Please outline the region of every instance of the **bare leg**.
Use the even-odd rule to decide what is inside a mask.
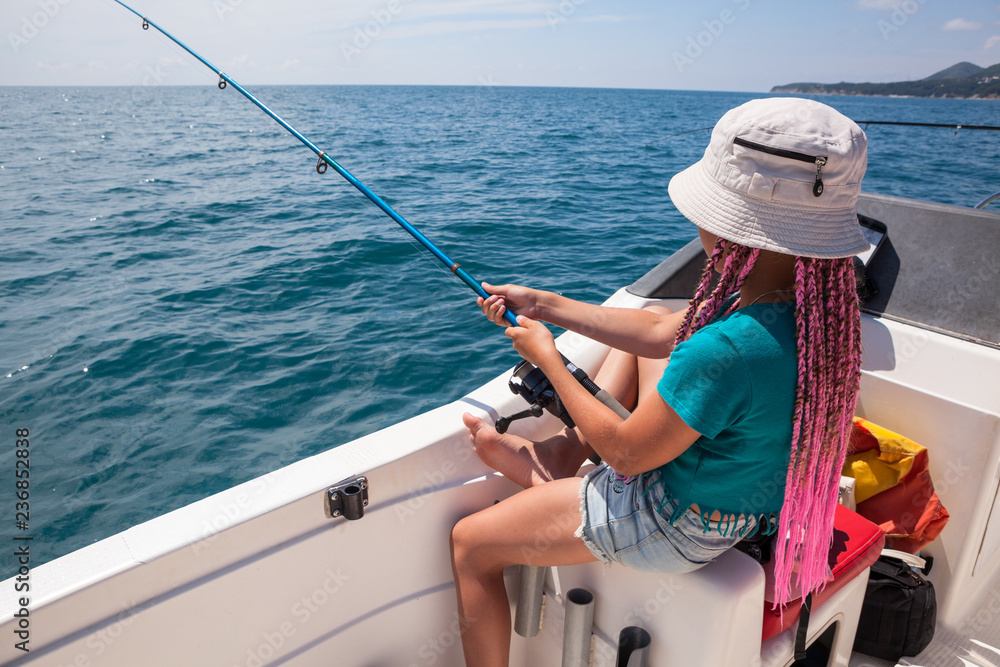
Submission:
[[[494,428],[483,420],[466,413],[462,418],[469,431],[477,453],[486,464],[526,488],[556,479],[574,476],[593,451],[577,429],[563,428],[559,434],[537,443],[512,434],[498,434]],[[647,397],[653,390],[667,363],[667,359],[646,359],[612,349],[595,378],[595,382],[628,409],[634,409],[640,397]],[[648,309],[669,314],[667,309],[655,306]]]
[[[497,504],[461,520],[451,532],[452,563],[458,599],[459,618],[466,663],[469,667],[507,667],[509,658],[511,621],[508,600],[503,581],[503,568],[509,565],[522,564],[545,566],[577,564],[596,560],[580,538],[573,536],[581,521],[578,493],[580,481],[574,478],[558,480],[527,489]]]

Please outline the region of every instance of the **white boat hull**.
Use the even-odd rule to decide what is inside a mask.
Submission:
[[[481,463],[472,450],[460,417],[465,410],[494,418],[524,407],[508,389],[507,372],[464,398],[139,525],[30,571],[30,652],[15,648],[20,602],[13,577],[0,585],[0,603],[6,620],[0,627],[2,664],[117,667],[198,665],[241,666],[457,666],[463,664],[448,547],[449,531],[459,518],[515,493],[519,488]],[[864,316],[865,361],[858,414],[929,447],[937,491],[952,517],[943,534],[925,550],[937,559],[931,578],[938,590],[940,633],[967,641],[1000,633],[1000,388],[1000,350],[887,319]],[[558,665],[561,650],[563,602],[567,590],[584,586],[596,596],[592,665],[613,665],[619,630],[639,624],[652,634],[650,665],[789,665],[791,631],[760,643],[764,579],[760,566],[734,550],[698,572],[681,576],[656,576],[598,564],[551,569],[547,583],[543,627],[537,638],[513,637],[512,665]],[[356,474],[368,477],[370,502],[361,521],[327,517],[325,489]],[[812,616],[810,637],[855,614],[866,579],[860,577]],[[571,333],[558,339],[563,352],[593,376],[607,349]],[[516,423],[515,430],[531,438],[551,434],[560,424],[550,416]],[[608,304],[639,308],[649,301],[620,290]],[[847,665],[852,660],[849,649],[832,656],[830,664]],[[849,648],[854,629],[842,622],[839,637]],[[511,568],[508,588],[514,596],[518,571]],[[881,663],[854,656],[854,665]]]

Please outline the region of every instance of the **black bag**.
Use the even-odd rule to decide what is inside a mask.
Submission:
[[[930,644],[934,635],[936,619],[936,599],[933,586],[921,573],[899,558],[884,553],[872,566],[854,644],[854,650],[874,657],[895,661],[904,656],[916,656]],[[929,560],[922,573],[930,572]]]
[[[775,533],[766,534],[762,531],[757,531],[753,535],[746,537],[735,545],[734,548],[748,555],[762,565],[766,564],[771,560],[775,538]]]

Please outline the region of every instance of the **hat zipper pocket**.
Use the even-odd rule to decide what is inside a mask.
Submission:
[[[824,187],[822,179],[822,169],[827,163],[827,156],[813,156],[785,149],[768,146],[747,140],[740,137],[734,137],[734,144],[780,157],[816,164],[816,174],[813,189],[813,193],[815,197],[819,197],[823,193]]]

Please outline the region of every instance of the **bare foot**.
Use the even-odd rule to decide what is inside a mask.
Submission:
[[[493,426],[466,412],[462,419],[470,433],[470,438],[475,446],[475,450],[483,462],[525,488],[557,479],[574,475],[588,454],[580,448],[579,443],[573,444],[567,441],[562,448],[553,438],[538,445],[524,438],[507,433],[499,434]],[[567,456],[570,448],[580,450],[581,454]]]

